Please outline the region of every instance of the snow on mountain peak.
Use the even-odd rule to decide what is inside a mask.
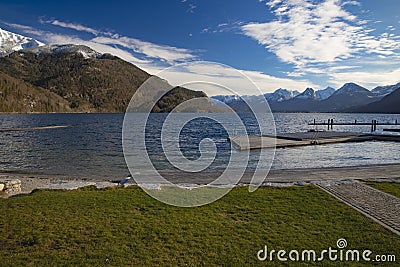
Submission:
[[[324,100],[330,97],[335,91],[335,89],[331,87],[328,86],[327,88],[320,90],[316,91],[316,96],[318,100]]]
[[[316,95],[314,89],[310,88],[307,88],[304,92],[300,94],[295,97],[297,99],[316,99]]]
[[[48,45],[37,47],[28,50],[31,52],[36,53],[36,55],[38,55],[42,53],[49,53],[53,54],[64,53],[77,53],[81,54],[84,58],[97,58],[101,56],[102,54],[88,47],[83,45],[66,44],[62,45]]]
[[[23,36],[18,34],[7,31],[0,28],[0,56],[3,56],[12,53],[12,52],[26,49],[31,48],[43,46],[44,44],[32,38]]]
[[[300,94],[298,91],[292,91],[285,89],[280,88],[275,91],[276,92],[264,94],[264,98],[265,97],[267,101],[276,102],[280,102],[288,100]]]
[[[383,96],[381,97],[388,95],[394,91],[400,88],[400,82],[394,85],[380,86],[379,86],[373,89],[372,91],[375,95],[379,96]]]
[[[370,94],[370,91],[365,88],[358,85],[354,83],[346,83],[339,89],[335,92],[336,96],[338,94],[347,94],[360,93],[364,93],[369,92]]]

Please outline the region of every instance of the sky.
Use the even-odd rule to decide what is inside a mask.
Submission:
[[[224,68],[232,67],[253,81],[263,93],[271,92],[278,88],[302,91],[310,86],[316,90],[331,86],[337,89],[347,82],[355,82],[369,89],[382,85],[400,83],[400,1],[396,0],[229,0],[197,0],[89,1],[56,1],[16,0],[8,1],[0,0],[0,28],[34,38],[46,44],[65,44],[69,43],[86,45],[102,53],[113,53],[153,74],[172,66],[182,66],[172,68],[177,80],[170,83],[179,83],[179,77],[185,76],[187,80],[202,80],[200,75],[209,74],[234,84],[240,84],[230,71],[224,72]],[[208,94],[224,94],[217,90],[210,90]],[[239,94],[250,94],[243,86]],[[206,61],[201,66],[193,64],[199,61]]]

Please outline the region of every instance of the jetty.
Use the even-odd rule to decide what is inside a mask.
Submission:
[[[387,141],[400,142],[400,135],[382,134],[377,134],[373,133],[369,134],[353,132],[316,131],[311,130],[307,132],[289,133],[284,133],[275,135],[243,136],[231,136],[227,138],[237,150],[248,150],[270,148],[281,148],[303,146],[328,144],[337,143],[354,142],[377,141]]]
[[[357,120],[355,120],[351,122],[337,122],[333,120],[335,119],[328,119],[328,121],[318,122],[314,119],[315,120],[307,125],[314,126],[327,126],[329,130],[333,130],[333,126],[371,126],[371,132],[375,131],[377,130],[377,126],[395,126],[400,125],[397,119],[393,122],[380,122],[377,120],[373,120],[370,122],[361,122]]]

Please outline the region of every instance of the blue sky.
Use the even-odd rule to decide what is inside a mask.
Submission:
[[[309,86],[319,90],[329,85],[338,88],[344,83],[352,81],[371,89],[378,85],[394,84],[400,81],[400,0],[365,0],[361,1],[341,0],[323,0],[317,1],[307,0],[196,0],[96,1],[34,1],[6,1],[0,0],[0,28],[38,39],[47,44],[79,43],[87,45],[101,52],[109,52],[135,64],[153,74],[166,67],[181,63],[202,60],[217,62],[228,65],[241,71],[253,80],[263,92],[270,92],[280,87],[289,89],[302,91]],[[188,71],[195,76],[195,69]],[[242,94],[246,94],[244,87]]]

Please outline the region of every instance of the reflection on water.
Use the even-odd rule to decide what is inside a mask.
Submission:
[[[109,178],[119,178],[128,174],[125,161],[122,153],[121,134],[124,114],[0,114],[1,129],[33,127],[53,125],[70,125],[72,128],[35,131],[13,132],[0,132],[0,171],[8,171],[62,175],[66,175],[74,177]],[[349,143],[277,149],[272,169],[284,169],[314,167],[331,167],[394,163],[400,163],[400,143],[388,142],[366,142],[362,143]],[[210,138],[214,143],[217,149],[217,158],[209,168],[217,170],[223,168],[229,160],[230,150],[230,145],[227,141],[227,132],[225,126],[230,131],[242,134],[230,120],[229,114],[219,114],[220,124],[204,118],[193,120],[181,130],[179,146],[187,159],[195,160],[200,157],[199,143],[205,138]],[[314,127],[307,124],[315,119],[320,122],[333,118],[337,122],[369,122],[374,119],[380,122],[393,122],[400,119],[398,115],[372,114],[361,114],[280,113],[274,114],[277,132],[287,132],[306,131]],[[174,168],[168,162],[163,154],[160,139],[160,129],[166,114],[151,114],[146,130],[146,143],[149,155],[157,168],[168,170]],[[273,133],[273,129],[266,127],[260,129],[255,121],[247,115],[241,115],[250,134]],[[336,126],[333,130],[342,131],[369,132],[370,126]],[[259,151],[251,151],[249,169],[254,169],[258,162]],[[382,127],[391,128],[388,126],[377,126],[380,131]],[[317,129],[326,129],[323,125]],[[236,150],[232,153],[241,153]]]

